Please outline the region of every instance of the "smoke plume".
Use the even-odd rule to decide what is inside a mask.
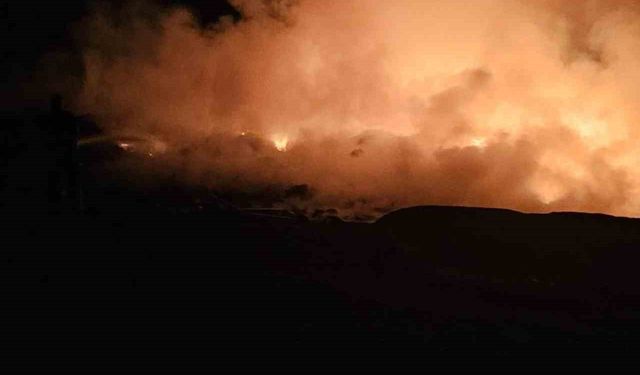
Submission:
[[[84,53],[85,79],[76,101],[78,111],[92,113],[111,134],[133,134],[160,140],[167,146],[161,164],[191,184],[205,185],[214,190],[258,191],[272,187],[282,188],[284,204],[309,209],[334,208],[344,215],[375,214],[408,205],[435,204],[501,207],[537,212],[564,210],[598,212],[629,216],[640,216],[640,8],[636,1],[616,0],[474,0],[231,0],[242,16],[239,21],[225,18],[213,25],[200,25],[188,9],[154,7],[137,3],[123,8],[98,7],[87,23]]]

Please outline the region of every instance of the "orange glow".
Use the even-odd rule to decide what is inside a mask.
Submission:
[[[135,132],[162,141],[163,162],[183,175],[185,182],[206,183],[215,188],[235,180],[233,188],[308,184],[315,196],[303,203],[310,209],[327,207],[369,213],[416,204],[449,204],[503,207],[536,212],[558,210],[601,212],[640,217],[640,5],[631,0],[596,0],[587,2],[568,0],[408,0],[386,1],[352,0],[300,0],[296,1],[232,0],[244,17],[239,23],[220,22],[216,27],[200,28],[186,9],[175,9],[157,13],[157,27],[148,27],[132,13],[127,23],[98,12],[89,24],[90,49],[85,50],[85,80],[77,99],[78,111],[95,115],[108,132]]]
[[[275,136],[273,139],[273,143],[275,147],[278,151],[283,152],[287,150],[288,144],[289,142],[288,137],[284,136]]]

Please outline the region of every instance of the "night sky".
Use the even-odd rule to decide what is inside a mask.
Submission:
[[[83,0],[69,0],[61,2],[41,0],[3,0],[0,10],[3,24],[2,42],[3,49],[2,70],[5,74],[5,87],[2,91],[2,109],[11,109],[38,106],[42,106],[49,94],[47,88],[42,88],[43,74],[46,69],[46,58],[52,56],[66,55],[78,56],[78,26],[82,19],[88,15],[92,6],[99,3],[109,3],[117,6],[129,2],[119,0],[102,2]],[[165,0],[154,2],[163,5],[188,6],[203,24],[214,22],[222,15],[232,15],[237,18],[239,14],[225,0],[192,0],[170,1]]]

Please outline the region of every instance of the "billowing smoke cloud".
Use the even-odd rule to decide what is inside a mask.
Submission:
[[[99,9],[90,20],[84,58],[86,77],[77,101],[78,110],[92,113],[107,130],[116,134],[136,134],[162,140],[168,146],[162,165],[182,175],[187,183],[205,184],[213,189],[237,189],[253,191],[275,186],[287,191],[285,203],[310,209],[334,207],[346,214],[370,214],[419,203],[504,207],[530,211],[574,210],[640,216],[640,9],[634,1],[612,0],[575,1],[571,0],[437,0],[234,0],[234,4],[243,16],[237,23],[227,19],[201,28],[188,10],[152,8],[138,5],[117,10]]]

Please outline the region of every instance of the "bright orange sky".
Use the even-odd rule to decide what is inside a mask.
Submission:
[[[271,184],[309,184],[315,193],[313,200],[293,204],[366,212],[419,204],[446,204],[501,207],[540,212],[559,210],[599,212],[640,217],[640,13],[634,1],[397,0],[393,1],[341,0],[258,1],[235,0],[245,18],[236,24],[225,21],[203,30],[196,25],[187,9],[173,9],[156,15],[156,26],[133,15],[117,23],[106,13],[95,13],[87,31],[90,47],[85,50],[86,83],[77,99],[78,110],[93,113],[108,130],[118,134],[131,133],[161,139],[168,145],[166,165],[184,174],[186,180],[222,187],[248,188]]]

